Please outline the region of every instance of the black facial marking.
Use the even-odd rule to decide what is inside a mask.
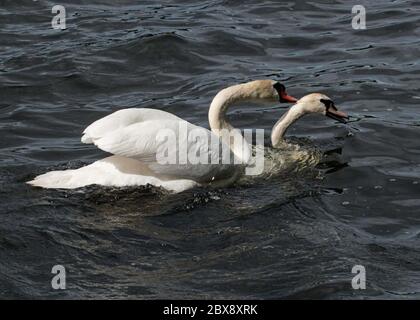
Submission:
[[[285,93],[286,89],[284,85],[278,82],[276,82],[273,86],[273,87],[277,92],[279,96],[279,102],[281,103],[285,103],[289,101],[283,99],[283,94]]]
[[[328,99],[320,99],[320,101],[325,105],[327,112],[329,108],[331,108],[335,110],[337,110],[337,108],[335,106],[333,101]]]
[[[341,115],[336,113],[335,111],[338,111],[332,100],[326,99],[320,99],[320,103],[321,102],[325,105],[326,111],[326,116],[338,121],[342,123],[346,123],[348,122],[344,119],[347,118],[348,120],[348,117],[346,116],[341,116]],[[333,111],[330,109],[335,110]]]
[[[284,85],[278,82],[276,82],[273,86],[277,91],[279,94],[280,96],[280,93],[285,91],[286,89]]]

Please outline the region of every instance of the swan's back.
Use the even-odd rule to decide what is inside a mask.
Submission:
[[[113,131],[132,125],[132,124],[144,122],[150,120],[169,120],[182,121],[182,119],[170,113],[160,110],[145,108],[132,108],[128,109],[124,109],[117,111],[94,122],[83,131],[83,135],[81,139],[82,142],[87,144],[92,143],[96,140]]]

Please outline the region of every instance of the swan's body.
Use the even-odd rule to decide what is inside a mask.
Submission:
[[[167,141],[160,138],[160,134],[174,133],[174,144],[180,152],[179,146],[188,151],[200,151],[202,155],[216,162],[219,156],[219,148],[223,147],[224,142],[209,130],[192,124],[167,112],[153,109],[139,108],[137,109],[126,109],[118,111],[91,124],[84,132],[82,142],[95,144],[101,150],[123,157],[139,161],[145,170],[145,174],[149,175],[154,173],[154,177],[166,180],[176,178],[193,180],[199,182],[206,182],[230,177],[236,155],[230,151],[232,162],[227,164],[213,164],[209,160],[209,164],[191,163],[186,156],[184,163],[180,158],[184,156],[181,152],[175,155],[179,158],[173,163],[167,163],[163,164],[157,160],[158,154]],[[195,132],[199,132],[203,139],[187,139]],[[217,140],[217,145],[207,145],[208,140]],[[139,175],[139,169],[135,172]],[[225,149],[230,150],[226,145]]]
[[[175,133],[175,146],[184,146],[186,150],[200,150],[203,155],[217,161],[219,156],[219,148],[223,148],[223,141],[210,131],[204,128],[196,126],[172,114],[159,110],[143,108],[120,110],[93,123],[83,132],[82,143],[92,143],[102,150],[115,155],[98,161],[86,166],[75,170],[53,171],[37,177],[30,184],[47,188],[64,188],[71,189],[94,184],[117,187],[149,184],[157,187],[161,187],[173,192],[180,192],[203,183],[215,181],[221,184],[223,180],[227,183],[235,179],[242,167],[234,164],[235,154],[230,152],[231,163],[225,164],[212,164],[210,160],[208,164],[186,162],[179,165],[179,161],[169,164],[160,164],[157,160],[157,154],[165,142],[158,139],[160,133],[168,130]],[[218,141],[218,145],[207,145],[204,140],[197,140],[193,141],[187,137],[194,130],[198,130],[208,141],[212,139]],[[224,146],[225,150],[230,150],[229,146]],[[185,133],[180,132],[185,128]]]
[[[175,192],[179,192],[203,184],[211,184],[219,186],[229,184],[238,178],[249,163],[251,154],[250,147],[241,134],[230,125],[225,117],[228,107],[238,102],[247,100],[288,101],[297,101],[285,93],[285,87],[272,80],[259,80],[230,87],[219,92],[213,100],[209,112],[209,122],[212,131],[194,125],[170,113],[158,110],[142,108],[120,110],[93,123],[85,129],[81,142],[94,144],[100,149],[114,155],[75,170],[54,171],[38,176],[28,184],[46,188],[62,188],[73,189],[93,184],[122,187],[148,184]],[[306,113],[316,112],[326,114],[325,105],[319,99],[330,99],[324,95],[312,94],[301,99],[277,122],[272,131],[272,141],[274,148],[279,146],[288,127]],[[160,139],[160,134],[167,131],[174,133],[174,138],[170,143],[190,151],[200,154],[200,159],[207,158],[209,163],[193,162],[189,157],[180,162],[181,153],[177,154],[176,162],[162,164],[158,159],[163,147],[168,145],[168,140]],[[198,132],[200,138],[189,139],[190,135]],[[221,161],[220,156],[228,156],[231,161]],[[220,149],[228,152],[221,154]]]

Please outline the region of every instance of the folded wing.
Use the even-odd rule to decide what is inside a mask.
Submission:
[[[229,147],[222,143],[220,139],[207,129],[196,126],[180,118],[164,112],[163,117],[159,119],[159,113],[149,112],[158,110],[147,109],[146,113],[138,109],[134,113],[124,112],[119,114],[115,113],[113,117],[100,119],[85,130],[85,136],[100,149],[115,155],[141,161],[160,177],[190,179],[201,182],[230,177],[234,173],[233,166],[233,156]],[[228,150],[228,155],[232,161],[226,164],[221,163],[221,154],[222,150]],[[128,119],[128,115],[133,117]]]
[[[81,141],[84,143],[92,143],[96,140],[112,132],[113,131],[121,129],[133,124],[144,122],[150,120],[175,120],[180,121],[182,119],[170,113],[160,110],[144,108],[131,108],[129,109],[124,109],[117,111],[94,122],[85,129]]]

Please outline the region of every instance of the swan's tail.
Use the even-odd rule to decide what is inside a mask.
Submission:
[[[83,172],[83,168],[71,170],[51,171],[36,177],[32,180],[27,182],[29,184],[33,186],[45,188],[71,189],[82,187],[93,183],[89,181],[88,177],[84,176]]]
[[[152,173],[145,165],[138,161],[133,159],[116,156],[113,156],[97,161],[91,164],[77,169],[53,171],[35,177],[33,180],[26,183],[43,188],[74,189],[94,184],[106,186],[114,186],[118,187],[123,186],[143,185],[148,183],[155,184],[157,179],[153,177]]]
[[[32,181],[28,181],[27,183],[34,186],[45,188],[68,189],[73,189],[95,184],[104,186],[125,187],[129,186],[150,185],[163,188],[173,192],[180,192],[199,185],[196,181],[181,179],[168,180],[158,176],[154,173],[144,164],[136,160],[117,156],[111,156],[78,169],[70,170],[52,171],[35,177]]]

